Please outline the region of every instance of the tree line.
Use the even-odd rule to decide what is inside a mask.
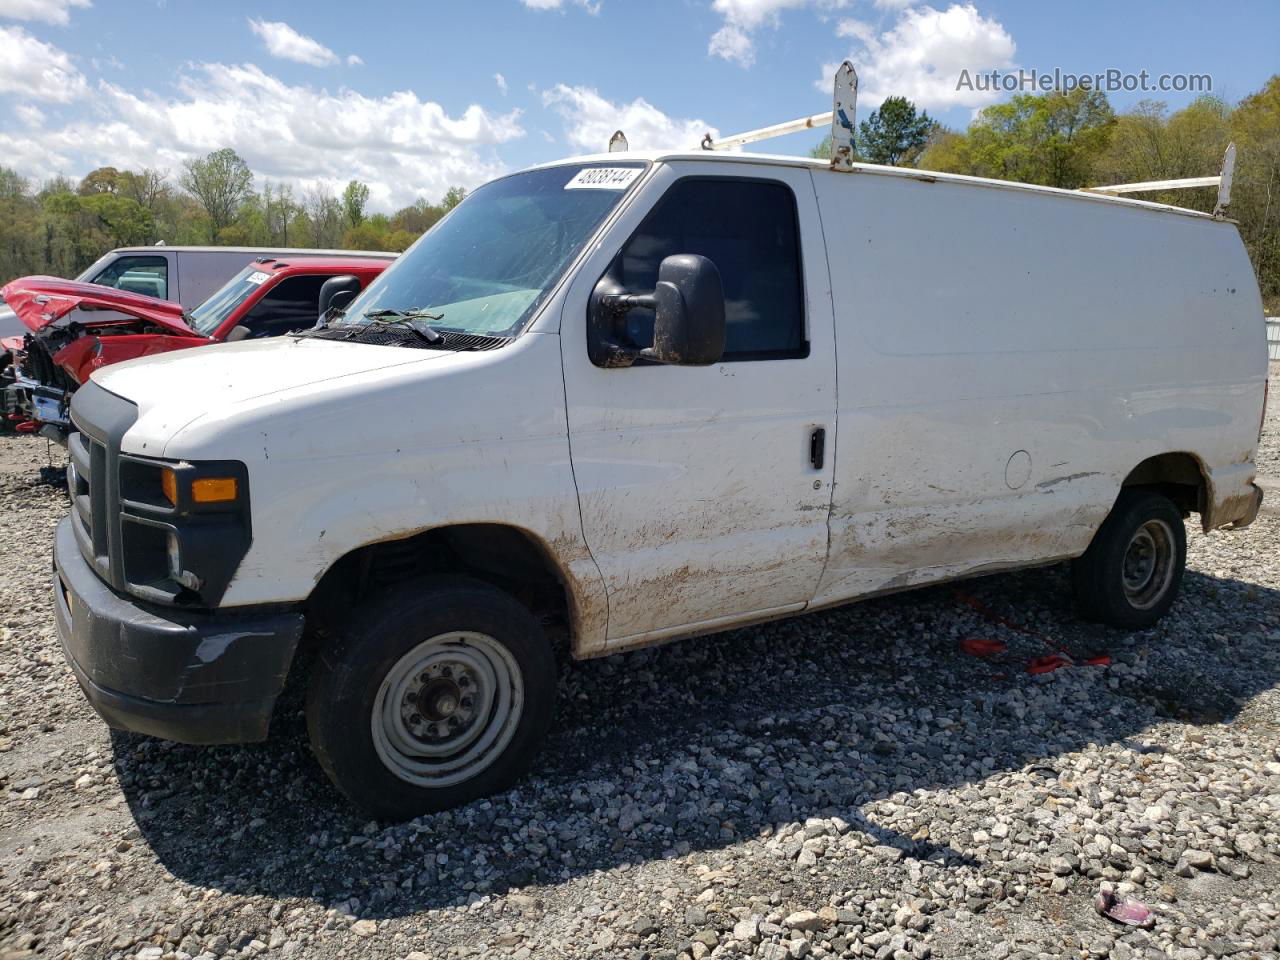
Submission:
[[[1069,188],[1217,175],[1228,143],[1237,144],[1237,160],[1228,215],[1236,220],[1256,271],[1268,314],[1280,313],[1280,75],[1275,75],[1262,88],[1234,105],[1207,95],[1172,113],[1164,102],[1144,100],[1125,112],[1115,113],[1104,92],[1080,90],[1021,95],[982,110],[963,132],[944,127],[903,97],[890,97],[860,125],[855,140],[858,160]],[[1210,211],[1216,200],[1216,189],[1200,189],[1138,194],[1141,199]],[[812,151],[814,157],[826,158],[831,150],[829,136]]]
[[[0,165],[0,284],[31,273],[75,277],[105,252],[118,246],[169,244],[403,250],[464,198],[466,191],[454,186],[437,203],[422,198],[390,215],[367,212],[369,186],[352,179],[340,195],[322,186],[298,191],[291,184],[266,181],[259,187],[247,163],[232,150],[225,148],[186,162],[176,178],[161,169],[123,170],[108,166],[93,170],[77,182],[59,175],[39,185]]]

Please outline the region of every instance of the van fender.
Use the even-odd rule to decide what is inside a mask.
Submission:
[[[1255,520],[1260,510],[1263,498],[1262,490],[1256,485],[1256,464],[1250,459],[1213,469],[1205,469],[1205,504],[1200,516],[1204,532],[1222,528],[1239,529],[1248,526]]]

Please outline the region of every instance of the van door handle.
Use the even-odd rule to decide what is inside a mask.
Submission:
[[[825,437],[825,429],[820,427],[812,431],[810,439],[810,444],[809,459],[812,466],[815,470],[822,470],[824,463]]]

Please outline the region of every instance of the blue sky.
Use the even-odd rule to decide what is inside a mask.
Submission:
[[[388,211],[422,196],[435,200],[453,183],[471,187],[505,170],[599,148],[619,126],[636,148],[692,145],[708,130],[726,134],[829,109],[830,68],[848,55],[863,78],[858,112],[864,117],[887,94],[902,93],[949,125],[963,127],[982,104],[1008,97],[954,89],[960,70],[1020,69],[1210,74],[1214,93],[1233,101],[1258,89],[1279,66],[1280,3],[1260,0],[1216,6],[1197,2],[1072,2],[845,0],[425,0],[414,2],[201,3],[179,0],[0,0],[0,162],[38,181],[58,173],[76,177],[101,164],[160,167],[176,175],[183,160],[225,145],[237,149],[262,180],[291,181],[296,189],[337,188],[353,177],[371,183],[371,207]],[[1192,93],[1110,93],[1118,110],[1146,97],[1182,106]],[[803,134],[768,142],[770,152],[805,152],[819,135]]]

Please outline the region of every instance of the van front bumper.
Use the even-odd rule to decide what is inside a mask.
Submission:
[[[254,742],[266,738],[274,704],[281,691],[303,629],[303,615],[296,611],[243,614],[228,612],[196,612],[145,605],[123,597],[104,584],[81,555],[69,517],[60,522],[55,537],[53,586],[56,629],[66,658],[91,705],[110,727],[190,744]]]

